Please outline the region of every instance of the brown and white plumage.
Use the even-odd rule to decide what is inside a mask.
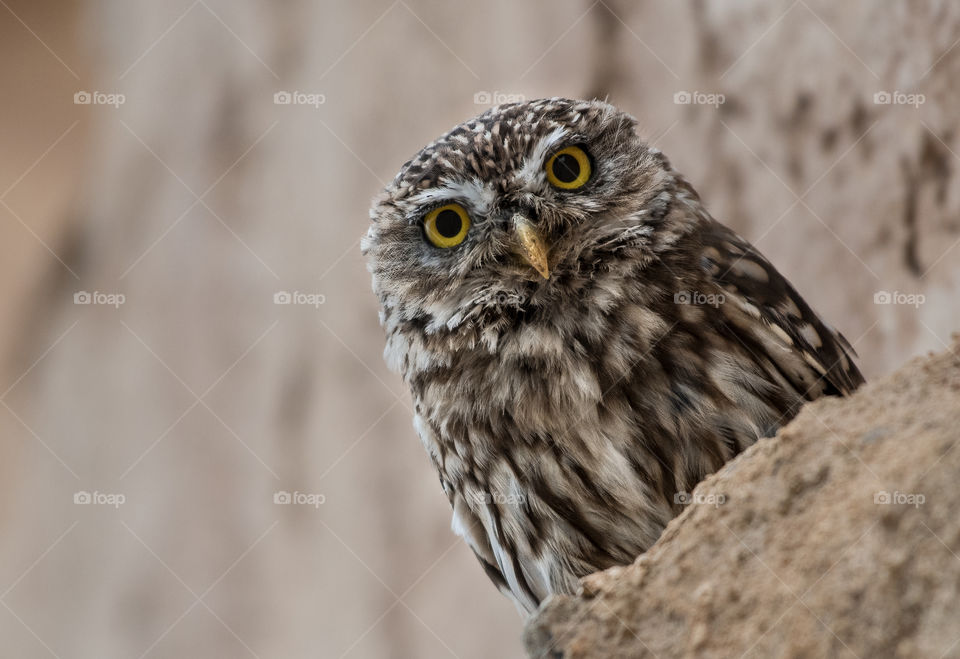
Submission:
[[[635,133],[633,119],[603,102],[552,99],[500,106],[453,129],[410,160],[374,204],[364,245],[387,336],[386,358],[411,387],[416,412],[414,423],[453,508],[454,528],[467,541],[494,582],[529,613],[550,593],[573,591],[578,578],[602,568],[628,563],[650,546],[681,507],[676,498],[759,438],[771,435],[807,402],[825,394],[847,394],[863,382],[846,339],[822,322],[787,281],[750,244],[710,217],[695,192],[660,152],[647,146]],[[590,176],[578,189],[564,189],[544,171],[551,158],[573,144],[590,162],[569,165]],[[452,203],[466,213],[457,237],[425,233],[426,218]],[[437,247],[436,240],[460,243]]]

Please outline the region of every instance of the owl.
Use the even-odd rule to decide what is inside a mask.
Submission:
[[[661,152],[639,138],[632,117],[603,102],[555,98],[497,106],[452,129],[403,165],[393,182],[373,202],[370,227],[362,242],[386,335],[385,360],[411,388],[415,425],[453,510],[453,530],[464,538],[493,582],[528,614],[551,594],[574,592],[579,578],[610,566],[628,564],[655,542],[668,521],[680,512],[696,484],[760,438],[771,436],[807,402],[824,395],[846,395],[863,383],[849,342],[820,318],[789,283],[751,244],[712,218],[696,192]]]

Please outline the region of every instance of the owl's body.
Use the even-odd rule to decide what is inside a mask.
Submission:
[[[365,242],[387,336],[386,358],[411,387],[416,411],[414,422],[453,508],[453,528],[465,538],[494,582],[529,613],[550,593],[573,591],[579,577],[610,566],[629,563],[653,544],[669,520],[683,509],[679,496],[759,438],[772,435],[810,399],[853,391],[862,381],[843,337],[823,323],[789,284],[753,247],[708,216],[695,192],[659,152],[646,146],[634,133],[633,119],[604,103],[551,99],[497,107],[443,136],[408,163],[371,211],[374,220]]]

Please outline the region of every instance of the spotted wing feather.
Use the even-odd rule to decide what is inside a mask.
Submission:
[[[812,400],[824,394],[849,395],[865,381],[852,359],[857,355],[845,337],[822,321],[788,281],[751,244],[718,222],[711,220],[702,225],[699,236],[701,266],[707,274],[725,293],[734,307],[726,310],[729,315],[737,310],[753,319],[747,330],[751,335],[750,345],[764,345],[765,357],[780,365],[788,365],[780,371],[802,398]]]

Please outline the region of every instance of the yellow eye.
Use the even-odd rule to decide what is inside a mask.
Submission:
[[[434,246],[441,248],[452,248],[463,242],[470,228],[470,219],[465,209],[460,204],[452,203],[437,208],[427,213],[424,219],[424,229],[427,237]]]
[[[571,146],[560,150],[550,157],[546,164],[545,168],[547,179],[551,185],[561,189],[570,190],[578,189],[587,183],[591,176],[591,165],[589,157],[581,147]]]

